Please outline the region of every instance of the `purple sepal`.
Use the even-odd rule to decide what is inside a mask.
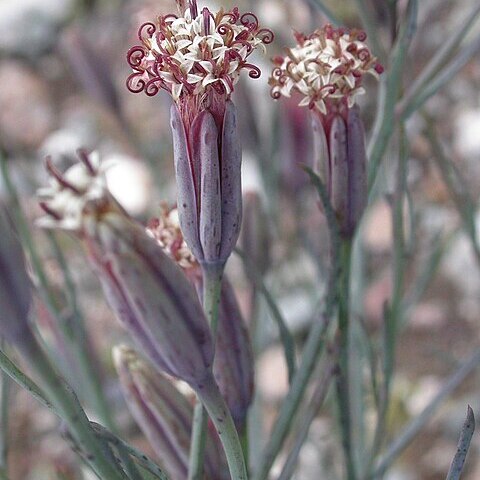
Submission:
[[[197,203],[197,198],[199,189],[196,185],[197,180],[194,169],[195,167],[192,161],[184,125],[179,111],[176,105],[172,105],[170,112],[171,114],[171,124],[173,139],[173,146],[177,188],[177,204],[181,228],[185,239],[194,256],[200,261],[203,257],[203,252],[199,237],[199,227]]]
[[[23,343],[32,341],[32,334],[27,321],[32,299],[29,276],[26,271],[25,262],[21,246],[1,204],[0,206],[0,230],[1,234],[0,247],[0,337],[4,338],[10,343],[17,346]]]
[[[359,106],[355,106],[349,110],[347,121],[348,162],[349,176],[349,216],[348,218],[349,230],[352,234],[358,224],[365,209],[367,202],[367,170],[366,172],[367,159],[364,128],[360,113]]]
[[[188,464],[193,408],[188,401],[169,380],[152,369],[148,363],[141,359],[134,349],[124,346],[117,346],[114,350],[114,361],[124,396],[128,406],[136,422],[144,433],[169,476],[173,480],[183,480],[187,478]],[[227,470],[223,455],[219,454],[218,442],[214,432],[209,431],[207,441],[205,456],[205,472],[208,478],[216,480],[225,480]]]
[[[331,191],[330,193],[332,206],[337,215],[341,233],[345,232],[347,226],[348,216],[348,185],[349,179],[347,149],[347,136],[345,123],[341,115],[336,115],[332,122],[329,137],[331,172]]]
[[[253,353],[247,328],[240,310],[233,287],[225,276],[222,282],[221,298],[219,308],[219,318],[216,349],[213,371],[220,390],[230,410],[238,431],[244,431],[247,413],[253,397],[254,381],[254,372]]]
[[[313,163],[313,171],[318,174],[328,191],[330,191],[330,158],[327,140],[324,128],[320,117],[318,113],[312,112],[311,117],[311,121],[313,133],[313,152],[314,156]]]
[[[115,218],[105,218],[102,222],[102,229],[108,228],[109,236],[120,241],[120,246],[116,248],[96,238],[86,238],[91,259],[105,288],[110,304],[135,339],[146,352],[159,370],[165,371],[185,381],[195,388],[202,383],[212,364],[213,358],[213,346],[209,327],[195,291],[179,267],[163,252],[154,239],[150,238],[140,226],[125,218],[113,214]]]
[[[218,146],[218,130],[214,118],[209,111],[203,110],[195,119],[192,125],[192,139],[191,146],[193,152],[192,156],[193,164],[200,166],[200,216],[199,235],[203,253],[201,261],[210,262],[215,262],[219,260],[222,234],[221,188],[220,183],[220,166]]]
[[[243,197],[243,217],[241,235],[240,239],[241,247],[252,263],[262,275],[266,273],[270,266],[271,262],[271,258],[270,249],[271,243],[270,227],[267,215],[261,198],[258,192],[254,191],[247,191]],[[246,273],[248,278],[248,268],[246,268]]]
[[[241,169],[242,153],[237,129],[236,114],[236,109],[234,105],[231,101],[227,101],[223,125],[222,139],[221,168],[221,195],[222,235],[220,253],[220,259],[226,261],[236,244],[240,231],[242,215]]]

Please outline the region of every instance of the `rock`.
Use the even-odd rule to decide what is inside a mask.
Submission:
[[[65,22],[70,14],[75,0],[1,0],[0,5],[0,52],[12,55],[18,55],[33,58],[51,48],[56,43],[56,33],[61,24]]]
[[[34,149],[38,147],[47,135],[53,126],[54,118],[48,87],[42,79],[28,68],[16,61],[5,61],[0,66],[0,120],[1,130],[0,135],[7,148],[16,149]],[[2,15],[0,2],[0,19]],[[2,28],[0,23],[0,33]]]

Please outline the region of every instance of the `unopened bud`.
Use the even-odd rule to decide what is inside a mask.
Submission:
[[[173,384],[170,380],[156,372],[148,363],[141,359],[133,349],[123,345],[113,348],[113,356],[121,387],[128,406],[135,420],[146,436],[169,476],[173,480],[182,480],[187,479],[189,451],[193,410],[192,406]],[[208,479],[221,480],[226,478],[227,468],[215,432],[209,429],[207,440],[204,469]]]
[[[253,362],[253,355],[249,335],[232,286],[227,277],[223,276],[220,299],[217,335],[213,371],[220,390],[230,410],[238,431],[243,428],[247,412],[252,400],[254,379]],[[200,268],[185,242],[178,224],[177,208],[170,208],[163,203],[159,217],[151,221],[148,231],[151,236],[156,239],[162,250],[179,264],[189,279],[195,287],[200,299],[203,289],[203,282]]]
[[[178,194],[178,203],[180,223],[186,242],[199,262],[209,264],[225,264],[235,245],[240,231],[242,211],[241,186],[241,151],[238,138],[235,107],[231,101],[227,101],[219,122],[209,110],[202,110],[188,126],[176,105],[171,107],[171,120]]]
[[[352,236],[363,214],[367,202],[366,153],[364,129],[358,105],[350,108],[345,108],[332,115],[324,116],[316,111],[312,112],[312,125],[314,133],[315,157],[317,162],[315,169],[324,182],[329,194],[331,204],[337,216],[341,234],[348,237]]]
[[[31,333],[28,322],[28,316],[31,304],[31,297],[30,282],[26,269],[22,248],[10,223],[3,205],[0,205],[0,320],[0,337],[4,338],[11,344],[16,345],[31,338]]]
[[[93,165],[88,157],[81,158],[83,163],[76,165],[64,174],[60,174],[50,166],[50,171],[54,173],[51,189],[42,192],[44,200],[42,205],[49,218],[42,224],[55,228],[69,228],[83,240],[90,260],[102,284],[108,300],[116,315],[156,367],[189,383],[193,388],[197,388],[210,371],[213,359],[213,347],[209,327],[195,291],[181,270],[162,250],[154,239],[146,233],[144,228],[128,217],[109,193],[103,179],[101,167]]]
[[[222,281],[217,338],[213,371],[214,375],[220,390],[229,408],[238,431],[244,430],[247,414],[253,398],[254,382],[254,366],[253,353],[249,336],[233,287],[225,276]]]
[[[243,222],[240,242],[242,249],[249,260],[261,274],[265,274],[270,265],[270,248],[271,240],[268,219],[260,196],[257,192],[249,191],[244,196],[244,209]]]

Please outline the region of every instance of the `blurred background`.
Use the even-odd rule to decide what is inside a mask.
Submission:
[[[47,181],[42,162],[50,154],[62,170],[71,164],[79,147],[100,151],[103,160],[115,162],[107,177],[112,192],[129,213],[145,223],[159,213],[160,201],[174,202],[175,190],[169,120],[170,97],[162,92],[153,98],[129,92],[124,85],[129,72],[125,52],[138,43],[137,30],[142,23],[177,9],[173,0],[0,0],[0,147],[12,185],[0,177],[0,200],[15,210],[12,193],[17,193],[45,272],[47,292],[60,314],[55,318],[40,294],[36,300],[34,320],[75,389],[82,393],[82,383],[64,335],[67,330],[75,337],[79,317],[85,324],[93,369],[100,375],[123,436],[150,454],[151,450],[123,405],[111,359],[111,347],[126,338],[109,311],[78,243],[64,234],[47,235],[32,226],[40,213],[34,191]],[[408,181],[406,291],[412,303],[398,345],[392,405],[388,415],[388,434],[391,439],[433,398],[455,366],[480,344],[480,258],[465,230],[460,205],[467,197],[472,218],[479,222],[477,212],[480,189],[480,63],[478,54],[406,124],[410,148]],[[260,244],[263,277],[301,347],[325,285],[327,249],[325,222],[314,191],[299,164],[311,164],[310,123],[307,109],[297,108],[295,101],[272,101],[267,82],[271,68],[269,59],[293,43],[292,29],[308,33],[327,20],[315,0],[238,0],[239,10],[256,12],[262,26],[272,29],[277,37],[265,56],[256,55],[263,74],[259,80],[240,81],[233,97],[238,107],[244,151],[243,190],[257,192],[266,215]],[[381,192],[370,206],[361,227],[358,281],[354,283],[354,310],[359,319],[359,350],[381,338],[384,304],[391,294],[392,212],[384,194],[392,190],[397,148],[394,141],[386,156]],[[9,395],[8,456],[10,480],[74,479],[78,477],[78,461],[58,432],[57,420],[26,393],[12,385]],[[431,480],[445,478],[468,402],[479,411],[480,374],[475,370],[398,460],[387,479],[398,480]],[[248,322],[258,324],[254,340],[257,357],[256,376],[258,440],[265,438],[289,384],[275,325],[262,297],[253,300],[251,288],[237,256],[227,265]],[[477,0],[421,0],[418,25],[405,72],[405,85],[409,85],[434,53],[458,30]],[[296,478],[338,478],[339,451],[332,427],[332,408],[328,404],[311,426],[309,439],[301,452]],[[407,2],[378,0],[323,2],[344,25],[356,27],[363,23],[358,6],[364,4],[377,32],[380,58],[390,51],[396,32],[394,27]],[[368,133],[376,115],[378,85],[373,81],[367,84],[367,94],[360,99]],[[464,479],[480,478],[480,436],[475,435]],[[451,161],[453,174],[441,166],[439,150]],[[365,364],[358,365],[360,377],[370,367],[365,355]],[[480,33],[480,24],[473,27],[470,37]],[[369,398],[363,407],[369,419]]]

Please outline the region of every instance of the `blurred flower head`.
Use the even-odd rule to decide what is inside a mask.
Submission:
[[[80,151],[81,162],[61,174],[48,160],[47,167],[51,177],[51,188],[42,192],[43,200],[41,204],[47,215],[40,223],[45,227],[71,230],[81,238],[87,251],[89,260],[102,284],[107,299],[117,317],[158,369],[185,381],[194,389],[200,388],[205,378],[209,376],[213,360],[213,345],[208,324],[195,290],[178,266],[165,254],[154,239],[146,233],[144,227],[136,222],[126,214],[106,188],[102,165]],[[180,337],[183,342],[175,342]]]
[[[270,78],[271,94],[273,98],[289,97],[296,93],[303,97],[298,105],[317,110],[321,113],[327,114],[327,103],[346,103],[350,108],[354,105],[356,96],[364,93],[362,81],[364,75],[369,74],[376,77],[383,72],[383,68],[372,54],[365,43],[366,35],[363,31],[353,29],[335,28],[328,24],[309,35],[294,33],[298,45],[288,49],[285,57],[280,56],[273,59],[275,67]]]
[[[140,27],[138,35],[142,45],[132,47],[127,54],[128,62],[134,71],[127,79],[127,86],[134,94],[143,91],[150,96],[157,94],[160,89],[167,90],[178,104],[195,104],[198,112],[204,105],[210,106],[213,102],[225,100],[230,96],[242,70],[249,70],[249,77],[256,78],[260,76],[260,68],[248,62],[248,58],[256,48],[262,49],[274,39],[271,31],[260,27],[256,16],[251,13],[240,14],[237,7],[228,12],[221,9],[215,14],[206,7],[199,11],[195,0],[190,0],[187,7],[185,1],[177,1],[179,11],[179,15],[171,14],[159,16],[156,22],[147,22]]]
[[[46,168],[49,175],[50,186],[39,190],[40,205],[47,215],[41,218],[38,222],[39,226],[46,228],[57,228],[82,233],[84,216],[95,205],[98,212],[102,211],[101,205],[117,208],[121,208],[108,191],[106,181],[105,172],[109,165],[108,163],[100,163],[99,154],[95,152],[89,155],[84,150],[78,150],[78,157],[80,161],[63,173],[58,170],[53,163],[51,157],[46,158]]]

